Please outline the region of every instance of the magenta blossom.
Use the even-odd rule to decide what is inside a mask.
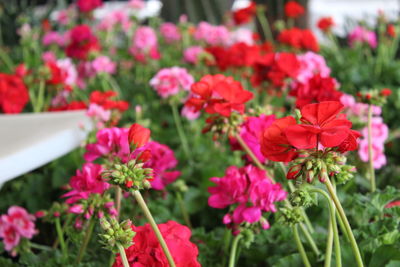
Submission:
[[[72,190],[61,197],[68,197],[65,203],[71,204],[81,199],[86,199],[92,194],[101,194],[111,186],[105,181],[102,178],[101,174],[103,170],[102,166],[98,164],[90,163],[86,163],[82,166],[82,170],[77,170],[76,175],[71,178],[69,183],[72,188]],[[74,208],[75,212],[77,207]]]
[[[116,63],[111,60],[108,56],[100,56],[98,57],[92,61],[92,69],[97,73],[103,73],[114,74],[116,70]]]
[[[181,39],[181,35],[179,31],[179,29],[175,24],[167,22],[168,23],[163,23],[160,27],[160,32],[164,39],[165,39],[166,43],[172,43],[180,40]]]
[[[184,50],[184,61],[188,63],[194,64],[198,63],[199,59],[199,55],[204,52],[204,49],[202,47],[198,46],[191,46],[193,47],[189,47]]]
[[[254,154],[261,163],[264,163],[266,159],[260,151],[261,147],[261,143],[260,141],[263,133],[265,129],[269,127],[275,120],[275,115],[266,115],[262,114],[258,117],[248,117],[241,127],[240,135],[244,141]],[[248,157],[249,161],[252,159]]]
[[[117,157],[124,162],[128,160],[130,152],[129,144],[128,139],[128,129],[122,128],[113,127],[111,128],[105,128],[100,130],[96,133],[97,142],[86,146],[86,152],[84,155],[84,159],[90,162],[95,160],[101,157],[112,158]]]
[[[34,222],[35,217],[27,212],[24,208],[16,206],[11,206],[8,210],[7,214],[1,215],[0,220],[0,237],[3,238],[3,242],[6,250],[11,251],[19,244],[21,237],[30,239],[37,233]]]
[[[160,55],[158,51],[158,45],[156,32],[150,27],[146,26],[140,26],[136,31],[133,37],[132,45],[128,51],[134,56],[136,60],[144,62],[148,56],[152,59],[159,59]]]
[[[134,158],[144,151],[149,151],[151,155],[150,159],[145,162],[144,167],[153,169],[153,179],[151,183],[152,188],[156,190],[162,190],[169,184],[175,181],[180,175],[180,171],[170,171],[177,166],[178,162],[175,156],[173,151],[168,146],[154,141],[151,141],[139,149],[135,150],[132,155],[132,158]]]
[[[48,46],[54,44],[60,47],[62,47],[66,45],[68,41],[68,39],[66,36],[66,34],[60,34],[59,32],[53,31],[48,31],[43,37],[42,42],[44,46]]]
[[[235,226],[244,222],[253,223],[259,222],[263,230],[270,226],[262,216],[262,212],[276,212],[275,202],[284,200],[288,194],[282,188],[280,184],[274,184],[266,174],[266,172],[251,165],[240,168],[232,166],[227,169],[224,178],[214,177],[209,179],[218,186],[207,189],[211,195],[208,200],[208,204],[212,207],[222,209],[235,204],[233,214],[229,213],[224,216],[223,223]]]
[[[176,95],[181,90],[189,91],[191,86],[194,82],[193,77],[188,73],[186,69],[178,67],[173,67],[167,68],[162,69],[150,80],[150,84],[157,92],[162,98],[166,98],[170,96]]]
[[[218,26],[212,25],[206,22],[200,22],[198,25],[194,34],[194,39],[203,41],[209,45],[215,46],[216,45],[228,45],[230,42],[230,34],[228,29],[224,26],[220,25]]]
[[[358,26],[353,29],[353,31],[348,35],[350,46],[354,46],[354,44],[358,42],[360,43],[364,43],[368,44],[371,48],[376,48],[377,46],[377,40],[376,33],[373,31],[368,30],[362,26]]]

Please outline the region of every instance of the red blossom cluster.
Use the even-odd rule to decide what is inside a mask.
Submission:
[[[114,109],[118,110],[122,112],[126,111],[129,107],[129,103],[125,101],[119,100],[114,100],[110,99],[118,95],[116,92],[112,91],[101,92],[99,91],[96,91],[92,92],[89,99],[90,103],[93,103],[103,107],[104,109],[109,110]]]
[[[80,12],[84,12],[84,13],[93,11],[95,9],[103,5],[102,0],[78,0],[76,3],[77,6]]]
[[[46,66],[50,72],[50,76],[49,77],[46,81],[47,84],[51,85],[55,85],[55,86],[59,85],[63,85],[65,84],[65,80],[67,77],[67,72],[59,67],[55,62],[51,61],[47,62],[46,61]]]
[[[5,113],[18,113],[22,112],[22,111],[29,100],[29,94],[27,89],[22,78],[17,75],[6,74],[4,73],[0,73],[0,109]]]
[[[71,29],[69,33],[70,42],[67,46],[65,51],[67,56],[77,59],[83,60],[87,60],[88,54],[92,51],[96,51],[100,49],[100,45],[96,36],[92,32],[91,28],[88,25],[84,24],[82,25],[78,25]]]
[[[337,88],[337,83],[335,79],[331,77],[323,77],[322,78],[320,74],[316,74],[304,84],[302,83],[297,83],[295,87],[291,90],[289,94],[296,97],[296,107],[300,108],[308,104],[312,103],[316,103],[324,101],[340,101],[340,97],[344,94],[341,92],[336,90]]]
[[[280,32],[277,38],[277,40],[281,43],[289,46],[294,48],[298,50],[309,50],[314,52],[318,52],[319,50],[319,45],[315,36],[311,30],[307,29],[302,29],[295,27],[294,27],[290,29],[286,29]]]
[[[288,162],[297,157],[299,149],[335,148],[342,153],[357,149],[357,138],[361,136],[357,131],[351,130],[352,124],[349,120],[347,120],[344,114],[339,114],[344,107],[340,102],[334,101],[326,101],[319,103],[311,104],[304,106],[301,110],[301,122],[299,125],[294,117],[288,116],[277,120],[268,128],[264,131],[262,139],[261,151],[266,158],[273,161],[277,161]]]
[[[269,81],[275,86],[280,87],[286,85],[285,80],[289,78],[295,78],[298,73],[300,67],[300,63],[294,53],[268,53],[258,58],[253,66],[254,72],[251,78],[252,86],[259,86],[262,82]]]
[[[332,31],[331,30],[331,29],[335,24],[335,23],[332,17],[323,17],[317,22],[317,26],[321,31],[326,32]]]
[[[225,117],[229,117],[232,111],[236,111],[243,114],[245,107],[245,103],[253,98],[253,94],[243,88],[240,82],[236,81],[231,77],[227,77],[221,74],[215,75],[207,75],[202,77],[200,81],[193,84],[191,88],[191,97],[186,101],[185,106],[195,110],[197,112],[204,109],[206,113],[213,114],[218,114]]]
[[[260,56],[266,53],[272,52],[273,48],[271,44],[267,42],[261,45],[249,45],[243,42],[239,42],[229,47],[218,46],[214,46],[204,49],[214,57],[215,63],[219,68],[222,71],[232,67],[249,67],[253,65],[257,60]]]
[[[253,17],[255,16],[256,12],[256,3],[252,1],[251,1],[249,5],[247,7],[240,9],[236,10],[233,14],[233,18],[236,25],[239,25],[244,24],[250,22]]]
[[[285,15],[290,18],[297,18],[304,14],[305,12],[305,8],[295,1],[290,1],[286,3],[284,7]]]

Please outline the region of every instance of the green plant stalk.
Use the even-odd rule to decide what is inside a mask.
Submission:
[[[184,220],[186,224],[189,228],[193,228],[191,223],[189,214],[187,210],[184,202],[183,201],[182,196],[179,191],[176,194],[176,198],[179,204],[182,214]]]
[[[235,260],[237,257],[237,252],[239,244],[239,242],[242,237],[239,233],[233,240],[230,254],[229,261],[229,267],[234,267],[235,265]]]
[[[7,67],[11,73],[12,72],[14,71],[14,65],[10,57],[3,49],[4,48],[0,48],[0,58]]]
[[[358,267],[362,267],[364,266],[361,255],[357,243],[355,239],[350,225],[344,211],[332,185],[329,179],[326,179],[325,184],[328,190],[329,194],[335,205],[343,222],[346,229],[348,233],[350,238],[350,242],[354,256],[356,260],[357,264]]]
[[[227,255],[229,250],[229,247],[231,240],[232,235],[230,230],[226,228],[225,228],[224,232],[223,241],[223,249],[224,255]],[[226,266],[226,261],[227,257],[223,257],[223,259],[222,266]]]
[[[264,8],[257,8],[257,15],[256,15],[259,22],[263,31],[264,35],[271,44],[274,45],[274,40],[270,25],[269,24],[268,20],[265,15],[264,12]]]
[[[64,238],[63,232],[61,227],[60,218],[58,217],[55,218],[55,223],[58,239],[59,240],[62,253],[64,259],[66,259],[68,255],[68,253]]]
[[[177,107],[175,104],[171,104],[172,111],[175,124],[181,143],[182,146],[186,157],[189,159],[189,162],[192,162],[192,157],[189,148],[188,142],[184,131],[182,125]]]
[[[120,258],[121,256],[122,262],[124,267],[130,267],[126,254],[124,248],[121,244],[117,243],[117,246],[120,253]]]
[[[335,207],[331,200],[329,196],[324,190],[317,188],[313,188],[309,191],[311,192],[315,192],[321,194],[327,200],[329,209],[330,216],[328,232],[327,246],[325,258],[325,267],[329,267],[331,266],[330,261],[331,263],[332,245],[332,241],[333,241],[335,249],[336,266],[339,267],[341,266],[341,256],[340,243],[337,226],[336,218],[336,214]]]
[[[37,94],[36,97],[32,98],[33,95],[35,95],[34,93],[30,94],[31,99],[33,108],[33,111],[36,113],[41,112],[43,107],[44,101],[45,86],[45,82],[44,80],[40,80],[39,85],[39,89]]]
[[[76,260],[76,264],[80,263],[83,258],[84,255],[88,244],[92,235],[95,223],[95,221],[93,217],[90,220],[88,228],[85,234],[83,242],[80,247],[78,254],[78,256]]]
[[[368,109],[368,117],[367,121],[368,135],[368,153],[369,169],[370,179],[371,189],[370,187],[371,192],[374,192],[376,189],[375,176],[375,172],[373,164],[373,157],[372,138],[372,106],[373,105],[369,104]]]
[[[138,190],[136,190],[132,192],[132,193],[138,203],[154,232],[161,246],[170,266],[171,267],[176,267],[172,256],[164,239],[153,217],[144,200],[141,194]]]
[[[115,198],[117,214],[117,218],[118,220],[119,216],[121,208],[122,189],[118,186],[116,186],[115,189]]]
[[[53,249],[51,247],[42,245],[40,244],[38,244],[30,242],[29,245],[32,249],[33,248],[46,251],[52,251]]]
[[[251,150],[244,141],[239,134],[235,133],[234,136],[237,140],[241,146],[250,157],[257,167],[263,170],[267,171],[265,167],[261,163]],[[317,256],[321,253],[320,252],[313,239],[309,231],[305,225],[301,223],[300,227],[305,236],[306,236],[307,240],[310,244],[310,245]],[[308,221],[310,225],[311,225],[311,224],[306,214],[303,209],[302,215],[306,222]],[[286,198],[284,202],[287,207],[291,207],[290,203]],[[277,183],[274,179],[270,174],[269,176],[273,183]],[[283,163],[281,167],[282,169],[283,167],[282,171],[286,174],[286,170],[284,168]],[[312,225],[310,231],[314,231],[312,227]]]
[[[301,257],[303,261],[305,267],[311,267],[311,265],[309,261],[306,253],[299,236],[297,225],[294,225],[292,228],[294,235],[295,241]]]

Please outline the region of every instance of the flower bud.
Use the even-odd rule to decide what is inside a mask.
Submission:
[[[128,134],[128,138],[129,142],[135,149],[138,148],[142,147],[144,145],[149,141],[151,132],[150,130],[136,123],[134,123],[130,128]]]

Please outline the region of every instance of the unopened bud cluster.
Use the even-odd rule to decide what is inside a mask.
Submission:
[[[131,229],[132,223],[130,220],[126,220],[119,223],[114,217],[108,220],[104,217],[100,219],[100,224],[105,233],[100,235],[102,242],[106,248],[112,251],[118,251],[117,244],[119,244],[125,248],[130,247],[133,243],[133,238],[136,233]]]
[[[307,187],[302,186],[302,187],[290,194],[290,202],[293,206],[298,207],[304,207],[306,208],[311,206],[315,204],[316,200],[314,198],[309,192]]]
[[[281,208],[280,211],[280,220],[287,224],[288,225],[294,225],[299,223],[303,221],[303,217],[302,215],[301,208],[299,207],[294,207],[292,208]]]
[[[126,191],[143,189],[147,189],[151,187],[150,181],[153,177],[153,170],[150,168],[143,168],[144,163],[139,162],[135,160],[131,160],[126,164],[114,164],[110,170],[103,172],[103,177],[107,178],[111,184],[114,184],[119,186]]]
[[[321,182],[325,182],[330,177],[336,178],[338,183],[343,183],[352,178],[355,170],[354,166],[345,165],[346,161],[346,158],[340,154],[332,150],[328,151],[319,151],[309,154],[306,152],[302,154],[302,156],[296,159],[291,162],[291,166],[287,174],[287,179],[296,179],[300,178],[305,181],[312,184],[317,177]]]
[[[212,132],[213,134],[214,139],[216,139],[220,136],[223,136],[227,134],[231,135],[235,134],[235,131],[240,128],[239,126],[243,123],[243,119],[241,114],[234,112],[232,112],[229,118],[215,115],[208,118],[206,120],[207,125],[204,127],[202,131],[203,133]]]
[[[357,97],[359,101],[365,103],[373,105],[381,106],[385,104],[388,96],[390,96],[392,92],[389,88],[384,88],[380,90],[376,89],[360,92],[357,93]]]

